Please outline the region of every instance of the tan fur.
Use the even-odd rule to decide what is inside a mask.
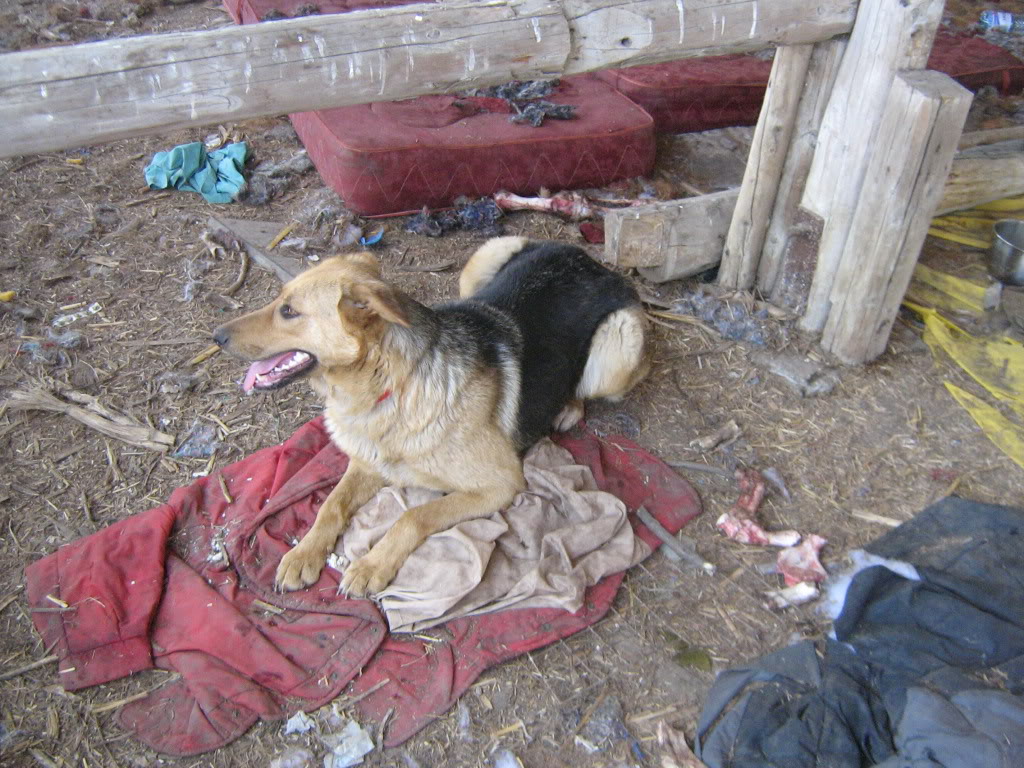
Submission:
[[[272,304],[224,325],[228,350],[248,359],[259,359],[297,348],[315,355],[320,363],[309,376],[310,385],[326,400],[325,420],[333,441],[351,457],[348,470],[322,506],[310,531],[281,561],[275,578],[279,586],[292,591],[314,583],[353,512],[385,484],[421,486],[446,492],[448,496],[406,512],[370,552],[345,570],[342,588],[353,596],[378,592],[390,582],[408,555],[429,535],[475,517],[487,516],[507,505],[524,485],[520,461],[510,438],[495,421],[499,393],[493,372],[463,371],[457,399],[450,397],[443,381],[411,376],[411,363],[379,344],[388,322],[404,322],[400,307],[393,299],[392,289],[379,280],[379,269],[364,255],[330,260],[294,278]],[[283,303],[292,307],[300,316],[288,321],[279,314]]]
[[[319,361],[307,379],[325,402],[325,423],[334,443],[351,458],[347,472],[322,505],[312,528],[282,560],[275,575],[278,586],[291,591],[314,583],[353,513],[384,485],[417,486],[443,491],[447,496],[407,511],[375,546],[343,573],[342,588],[350,595],[377,593],[389,584],[407,557],[427,536],[472,518],[487,516],[509,504],[526,483],[508,424],[508,407],[497,371],[480,366],[454,367],[426,375],[386,335],[389,324],[410,325],[401,294],[381,280],[379,266],[370,253],[327,260],[287,283],[274,303],[223,325],[216,333],[227,350],[246,359],[262,359],[297,348],[311,354]],[[610,314],[595,334],[578,397],[621,397],[647,372],[643,352],[643,314],[637,307]],[[521,238],[493,239],[475,253],[460,278],[460,293],[470,295],[527,242]],[[582,403],[575,399],[558,418],[570,426],[582,416]],[[282,318],[281,307],[287,304],[298,316]]]
[[[472,255],[460,274],[459,291],[460,298],[467,298],[475,294],[480,287],[490,282],[504,264],[528,242],[525,238],[516,236],[501,237],[491,238]]]

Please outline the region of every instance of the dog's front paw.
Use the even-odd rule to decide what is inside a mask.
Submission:
[[[283,556],[277,570],[275,580],[277,587],[286,591],[294,591],[314,584],[318,579],[326,561],[326,556],[300,542],[297,546]]]
[[[350,597],[359,597],[376,594],[384,590],[393,579],[397,571],[394,567],[383,566],[371,559],[370,555],[366,555],[353,563],[347,568],[342,578],[341,591]]]

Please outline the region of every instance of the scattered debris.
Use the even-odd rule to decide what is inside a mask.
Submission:
[[[185,439],[171,455],[176,458],[209,458],[216,450],[219,444],[217,428],[215,425],[200,421],[196,421]]]
[[[464,699],[460,699],[457,704],[458,732],[460,740],[464,742],[470,742],[474,741],[470,731],[471,725],[471,716],[469,708]]]
[[[652,533],[660,539],[666,546],[665,554],[672,559],[684,561],[713,575],[716,569],[714,565],[704,560],[698,556],[692,547],[693,543],[690,539],[691,548],[689,548],[678,539],[671,534],[642,506],[637,508],[636,515]]]
[[[694,449],[706,452],[710,451],[718,447],[724,447],[734,442],[742,435],[742,431],[734,420],[730,420],[713,433],[694,440],[690,442],[689,446]]]
[[[710,654],[706,649],[691,645],[674,633],[663,630],[662,635],[673,651],[673,661],[680,666],[689,669],[695,669],[710,673],[713,669],[713,663]]]
[[[208,153],[202,142],[193,142],[175,147],[168,151],[156,153],[144,172],[147,183],[151,189],[166,189],[172,187],[177,189],[198,192],[210,203],[229,203],[237,198],[246,185],[242,172],[248,152],[246,142],[237,142]]]
[[[372,246],[381,242],[384,234],[384,227],[378,224],[370,233],[359,237],[359,244],[365,246]]]
[[[552,196],[524,197],[507,192],[501,191],[494,194],[493,201],[497,207],[505,211],[529,210],[552,213],[563,216],[574,221],[578,221],[595,216],[595,208],[580,194],[576,192],[561,192]]]
[[[315,759],[313,753],[303,747],[291,746],[270,761],[269,768],[313,768]]]
[[[492,764],[493,768],[524,768],[523,763],[514,753],[507,749],[502,749],[495,752],[492,756]]]
[[[663,720],[658,722],[656,732],[658,745],[663,749],[660,761],[660,768],[707,768],[705,764],[697,758],[688,744],[682,732],[670,726]]]
[[[766,532],[754,519],[765,493],[765,482],[760,472],[753,469],[737,469],[735,475],[740,488],[740,496],[731,509],[720,516],[716,522],[716,527],[729,538],[741,543],[782,547],[793,547],[800,541],[801,535],[795,531]]]
[[[639,437],[641,430],[641,425],[635,417],[624,411],[618,411],[608,416],[599,416],[587,420],[587,426],[591,429],[600,437],[605,437],[611,435],[620,435],[634,440]]]
[[[802,582],[820,582],[825,580],[828,575],[819,560],[820,551],[827,542],[824,538],[815,534],[809,534],[799,545],[786,548],[779,552],[777,559],[778,570],[783,576],[787,586],[793,586]]]
[[[83,309],[55,317],[51,324],[53,328],[58,329],[72,324],[82,319],[102,312],[103,307],[100,303],[94,302]]]
[[[544,97],[549,96],[558,84],[558,80],[535,80],[533,81],[514,81],[502,85],[468,91],[462,95],[469,98],[499,99],[506,102],[508,110],[513,113],[509,120],[514,123],[521,124],[527,123],[536,128],[541,126],[546,118],[566,120],[575,118],[576,107],[572,105],[561,105],[545,100]]]
[[[175,443],[174,437],[148,426],[143,425],[127,416],[116,413],[101,404],[95,397],[79,392],[69,390],[61,393],[67,399],[85,406],[66,402],[38,385],[28,390],[14,390],[3,404],[13,410],[43,410],[62,413],[105,435],[148,450],[167,452]]]
[[[349,720],[340,732],[333,734],[322,735],[321,740],[331,751],[324,757],[324,768],[348,768],[362,763],[363,757],[374,749],[374,743],[368,732],[353,720]]]
[[[592,244],[603,244],[605,241],[605,231],[603,222],[584,221],[580,223],[578,228],[585,241]]]
[[[281,232],[285,225],[279,222],[261,221],[216,217],[209,217],[207,226],[212,236],[225,243],[236,244],[248,253],[253,262],[266,269],[275,273],[282,282],[286,282],[300,273],[306,267],[302,259],[270,253],[270,245],[274,238]]]
[[[47,328],[47,339],[43,340],[34,339],[21,342],[20,349],[30,354],[32,360],[50,366],[60,365],[67,366],[71,362],[65,351],[69,349],[78,349],[85,343],[85,337],[80,331],[69,330],[57,335]]]
[[[558,105],[545,100],[538,100],[522,104],[515,102],[510,102],[516,113],[509,121],[518,124],[526,123],[536,128],[541,126],[547,117],[563,120],[574,119],[576,107],[572,105]]]
[[[206,559],[208,564],[218,570],[226,570],[230,565],[230,557],[226,549],[225,538],[227,531],[225,527],[216,528],[216,532],[211,540],[210,545],[210,553]],[[300,714],[305,714],[301,712],[288,721],[288,727],[292,727],[292,721]],[[290,732],[286,729],[286,735]]]
[[[813,397],[830,393],[838,383],[839,378],[837,373],[821,364],[798,354],[786,352],[777,353],[757,352],[751,358],[754,363],[783,378],[789,386],[803,397]]]
[[[156,380],[160,392],[164,394],[177,394],[192,391],[196,386],[199,380],[197,375],[181,371],[168,371],[159,375]]]
[[[453,260],[449,260],[438,263],[418,265],[420,264],[413,264],[399,265],[394,268],[398,271],[415,272],[444,272],[456,265]]]
[[[792,501],[791,495],[780,472],[775,467],[769,467],[761,471],[762,476],[772,484],[772,485],[786,501]]]
[[[306,150],[302,149],[284,161],[275,163],[267,161],[258,165],[254,171],[254,175],[262,175],[273,178],[298,175],[308,172],[314,168]]]
[[[425,207],[422,212],[410,218],[406,225],[407,231],[431,237],[439,237],[450,231],[457,229],[473,230],[490,237],[501,234],[499,220],[503,214],[495,200],[490,198],[481,198],[474,202],[464,198],[460,198],[455,201],[455,209],[432,213]]]
[[[807,603],[818,598],[820,593],[816,583],[809,581],[804,581],[782,589],[769,591],[765,593],[769,601],[769,607],[783,609]]]
[[[585,717],[574,740],[576,744],[591,753],[610,749],[614,740],[626,740],[635,752],[639,749],[639,745],[627,729],[622,718],[623,712],[621,703],[617,696],[603,696]]]
[[[297,733],[305,733],[315,728],[316,724],[314,720],[308,716],[308,714],[300,710],[293,715],[286,723],[284,731],[284,735],[289,735]]]
[[[12,290],[0,292],[0,302],[11,302],[15,299],[17,295],[16,291]]]
[[[765,346],[772,335],[783,331],[770,328],[771,313],[768,308],[749,301],[726,299],[715,295],[714,288],[703,286],[682,297],[673,304],[671,311],[677,314],[696,317],[726,339],[745,342],[759,346]]]

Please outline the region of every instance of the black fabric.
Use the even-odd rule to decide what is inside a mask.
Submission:
[[[867,567],[853,578],[834,628],[836,639],[795,645],[744,667],[723,672],[710,692],[698,728],[697,753],[710,768],[932,768],[1013,768],[1024,765],[1024,552],[1024,510],[949,497],[866,547],[870,553],[915,565],[922,580],[907,579],[882,566]]]

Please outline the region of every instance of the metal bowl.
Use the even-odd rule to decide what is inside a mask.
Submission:
[[[997,280],[1006,285],[1024,286],[1024,220],[1006,219],[995,222],[993,244],[990,251],[989,272]]]

